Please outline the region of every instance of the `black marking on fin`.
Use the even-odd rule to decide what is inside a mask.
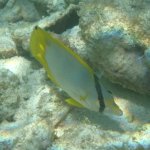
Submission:
[[[98,77],[94,74],[95,85],[98,95],[99,104],[100,104],[99,112],[103,112],[105,108],[104,97],[103,98],[101,87],[99,83]]]

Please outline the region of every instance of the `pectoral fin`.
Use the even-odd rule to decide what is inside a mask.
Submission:
[[[68,104],[76,107],[83,108],[84,106],[78,102],[73,99],[69,98],[65,100]]]

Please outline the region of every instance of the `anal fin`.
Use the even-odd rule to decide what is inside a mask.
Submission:
[[[81,108],[85,107],[84,106],[75,100],[71,98],[69,98],[65,100],[69,105],[75,106]]]

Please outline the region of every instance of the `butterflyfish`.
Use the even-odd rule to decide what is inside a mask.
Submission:
[[[100,84],[99,85],[98,79],[95,74],[91,67],[77,54],[70,48],[63,43],[62,41],[55,37],[50,33],[44,30],[39,27],[35,27],[32,33],[31,32],[30,45],[30,49],[32,54],[42,65],[45,69],[47,73],[49,78],[58,86],[64,90],[69,96],[70,98],[66,99],[66,102],[72,105],[79,107],[83,107],[93,111],[100,112],[98,111],[103,112],[103,111],[105,107],[104,99]],[[115,109],[116,110],[118,109],[118,105]],[[106,105],[107,107],[107,102]]]

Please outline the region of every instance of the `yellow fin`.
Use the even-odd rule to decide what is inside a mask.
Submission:
[[[38,27],[35,27],[35,28],[32,33],[30,39],[30,49],[32,53],[33,56],[39,61],[40,61],[40,62],[43,66],[45,62],[44,58],[46,45],[45,41],[45,37],[43,33],[41,32],[40,31]]]
[[[53,42],[54,43],[60,46],[61,47],[76,58],[89,72],[93,74],[93,71],[91,67],[77,54],[70,48],[67,46],[60,40],[52,36],[52,34],[45,31],[39,27],[35,27],[34,31],[33,31],[31,36],[30,45],[31,51],[34,57],[35,57],[42,63],[44,62],[40,60],[37,57],[38,53],[38,49],[41,49],[42,54],[46,55],[45,54],[45,50],[47,43]]]
[[[84,106],[78,102],[71,98],[69,98],[65,100],[67,103],[73,106],[80,107],[78,108],[83,108]]]
[[[30,49],[32,54],[43,66],[47,72],[48,76],[54,83],[58,85],[58,84],[52,74],[45,59],[45,55],[47,42],[48,42],[51,37],[50,34],[49,34],[45,31],[38,27],[35,27],[35,28],[32,33],[31,35],[30,42]]]

